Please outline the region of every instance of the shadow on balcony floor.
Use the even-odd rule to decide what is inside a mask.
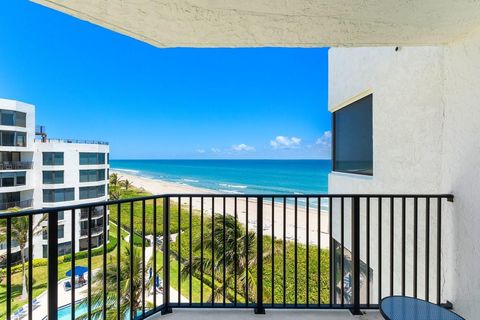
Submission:
[[[260,320],[265,319],[296,320],[300,319],[304,320],[315,319],[329,319],[336,320],[351,319],[374,320],[381,320],[383,318],[378,311],[368,311],[364,316],[353,316],[349,311],[343,310],[266,310],[266,315],[255,315],[251,309],[247,310],[230,310],[208,309],[174,309],[173,313],[164,316],[158,315],[154,315],[147,319],[182,320],[189,320],[193,319],[198,320],[213,320],[217,319],[228,320],[247,320],[251,319]]]

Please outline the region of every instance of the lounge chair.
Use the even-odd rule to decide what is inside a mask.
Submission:
[[[70,281],[65,281],[64,283],[64,287],[65,291],[70,291],[72,289],[72,285],[71,285]]]
[[[20,308],[14,313],[13,318],[15,320],[19,320],[23,318],[27,315],[27,311],[22,307]]]
[[[32,300],[32,308],[33,310],[37,309],[41,305],[39,301],[35,298],[35,299]]]

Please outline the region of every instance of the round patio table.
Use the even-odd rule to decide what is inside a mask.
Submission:
[[[380,305],[380,311],[383,317],[388,320],[462,320],[466,320],[462,317],[461,317],[455,313],[440,306],[429,302],[411,297],[397,296],[390,296],[392,297],[387,297],[381,300]]]

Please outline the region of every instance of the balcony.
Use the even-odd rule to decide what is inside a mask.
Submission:
[[[85,237],[89,236],[89,232],[90,232],[90,236],[96,236],[102,233],[103,233],[103,226],[96,226],[98,227],[93,227],[85,229],[81,229],[80,234],[81,237]]]
[[[364,319],[380,319],[378,309],[381,298],[392,295],[414,296],[440,305],[449,306],[442,294],[444,274],[441,257],[447,246],[442,246],[442,217],[453,196],[428,194],[390,195],[335,195],[329,194],[307,195],[249,195],[177,194],[152,196],[11,213],[0,216],[6,223],[7,244],[12,243],[11,233],[12,221],[21,215],[32,221],[35,216],[48,214],[48,235],[57,234],[58,226],[57,212],[107,206],[114,224],[95,227],[88,221],[89,230],[81,230],[82,237],[87,235],[90,245],[94,234],[110,232],[100,248],[87,248],[86,254],[69,259],[59,258],[57,237],[48,237],[48,288],[41,301],[42,307],[33,310],[33,296],[29,296],[25,308],[33,312],[33,318],[57,319],[57,310],[62,305],[62,312],[71,311],[73,306],[90,318],[106,318],[106,312],[121,313],[120,318],[144,319],[151,316],[173,312],[172,318],[179,319],[210,317],[247,319],[266,312],[266,318],[345,319],[365,311]],[[74,270],[76,266],[86,266],[87,287],[64,289],[64,282],[76,283],[75,275],[67,277],[59,273],[59,263],[69,265],[61,267]],[[12,299],[12,252],[10,244],[7,249],[6,286],[7,302]],[[200,308],[217,311],[202,314],[191,310]],[[34,270],[29,266],[27,279],[31,279]],[[7,304],[7,315],[13,314],[11,304]],[[158,243],[158,237],[171,240]],[[104,218],[107,222],[107,210],[103,210]],[[75,221],[71,221],[71,228],[76,229]],[[29,240],[29,249],[35,245]],[[120,273],[128,278],[119,278]],[[31,280],[27,285],[32,288]]]
[[[0,170],[25,170],[32,169],[33,166],[33,162],[15,161],[2,161],[4,162],[0,162]]]
[[[92,219],[96,219],[102,217],[103,217],[104,213],[103,210],[102,210],[95,209],[91,211],[91,217]],[[85,220],[89,219],[89,214],[88,210],[82,210],[80,216],[80,220]]]
[[[32,207],[33,201],[33,199],[29,199],[25,200],[17,201],[12,202],[0,203],[0,211],[9,210],[15,208],[19,208],[23,209]]]

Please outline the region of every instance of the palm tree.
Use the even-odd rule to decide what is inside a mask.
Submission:
[[[22,267],[22,293],[21,298],[26,299],[28,294],[26,282],[26,271],[25,250],[28,244],[29,238],[28,239],[29,216],[20,216],[11,219],[11,240],[19,246],[20,250],[21,259]],[[41,223],[47,219],[47,215],[44,215],[33,224],[33,234],[34,236],[42,232],[42,228],[39,228]],[[6,222],[4,218],[0,225],[0,241],[4,242],[7,238],[6,231]],[[9,211],[20,211],[20,208],[13,208]],[[29,257],[29,263],[32,263],[32,257]]]
[[[110,185],[114,187],[118,186],[123,181],[121,177],[116,173],[111,173],[109,177]]]
[[[126,190],[128,191],[129,188],[133,186],[133,183],[127,179],[121,182],[122,185],[125,189]]]
[[[106,274],[103,273],[103,269],[95,273],[92,280],[92,291],[91,295],[92,315],[91,319],[102,319],[103,317],[103,279],[105,275],[107,282],[107,319],[116,319],[119,312],[121,319],[130,319],[130,312],[135,315],[142,307],[142,288],[143,282],[142,269],[143,265],[141,249],[134,247],[132,252],[128,246],[123,246],[121,256],[122,262],[118,271],[115,258],[110,256],[110,260],[107,264]],[[117,276],[120,276],[120,308],[116,307],[117,295]],[[145,290],[148,292],[153,286],[153,281],[150,280],[145,282]],[[130,278],[130,258],[133,254],[133,279]],[[88,314],[85,314],[76,318],[80,320],[88,320]],[[86,298],[81,304],[85,307],[89,304]],[[133,286],[133,295],[131,296],[131,286]],[[152,264],[149,261],[148,265]]]
[[[110,200],[116,200],[120,199],[121,193],[118,187],[110,187],[109,190],[109,196]]]
[[[253,271],[257,263],[256,258],[256,236],[254,232],[250,231],[247,233],[243,225],[236,221],[235,217],[229,215],[225,216],[225,223],[223,215],[215,213],[213,233],[213,242],[212,239],[212,221],[208,221],[204,230],[203,243],[204,258],[203,259],[203,271],[207,274],[211,274],[212,266],[216,275],[222,275],[222,276],[215,279],[217,283],[223,281],[223,266],[225,261],[225,273],[226,275],[225,284],[227,288],[235,288],[235,280],[238,288],[242,288],[245,298],[248,289],[248,299],[256,299],[250,292],[254,292],[256,281]],[[198,255],[192,259],[191,266],[188,261],[182,268],[182,277],[186,278],[189,275],[190,267],[193,274],[200,274],[202,267],[202,261],[198,254],[201,249],[201,241],[197,240],[197,244],[193,249]],[[223,285],[215,285],[215,289],[208,299],[208,301],[217,300],[223,297]],[[214,249],[214,256],[211,255],[212,245]],[[224,222],[225,224],[225,240],[224,237]],[[224,247],[225,249],[225,259],[224,256]],[[237,274],[236,280],[235,273]]]

